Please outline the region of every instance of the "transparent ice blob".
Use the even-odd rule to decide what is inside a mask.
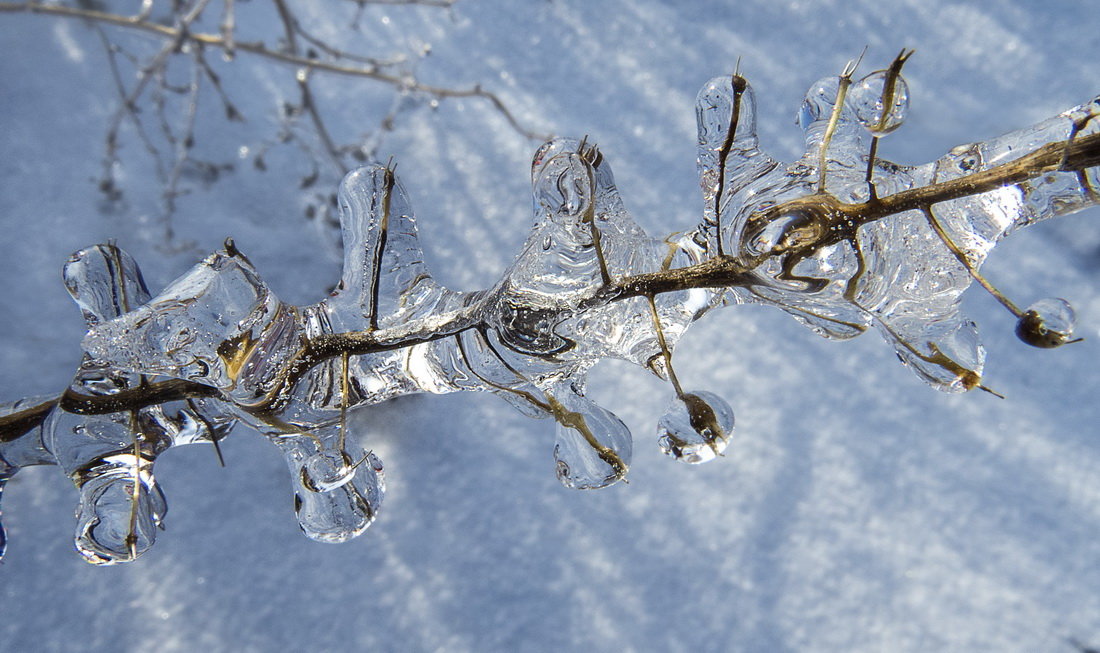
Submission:
[[[79,553],[91,564],[108,565],[131,561],[149,549],[155,542],[157,530],[161,525],[167,506],[161,491],[149,475],[134,472],[132,463],[120,461],[111,470],[89,478],[80,488],[80,501],[77,513],[76,545]]]
[[[576,489],[593,489],[605,487],[625,478],[632,455],[632,437],[629,430],[617,416],[579,394],[568,392],[561,395],[560,399],[551,399],[558,424],[554,454],[558,478],[565,487]]]
[[[1076,314],[1070,303],[1061,298],[1046,298],[1033,303],[1019,318],[1016,329],[1017,336],[1024,342],[1037,348],[1055,348],[1073,341],[1073,334],[1076,322]]]
[[[692,391],[674,399],[658,423],[658,444],[663,452],[677,460],[692,464],[707,462],[722,454],[729,442],[733,432],[735,420],[733,410],[726,401],[711,392],[703,391]]]
[[[307,489],[317,492],[327,492],[341,487],[349,482],[354,476],[355,466],[346,453],[338,451],[322,451],[307,458],[301,468],[302,480],[303,484]]]
[[[376,519],[384,497],[385,487],[382,461],[369,451],[356,464],[350,463],[348,453],[337,451],[316,449],[317,440],[307,434],[279,438],[274,441],[283,449],[292,470],[297,465],[294,481],[296,515],[301,529],[310,539],[331,543],[343,542],[362,534]]]
[[[873,136],[880,137],[892,132],[902,125],[907,115],[909,100],[909,93],[907,84],[901,75],[894,75],[892,84],[888,71],[883,70],[869,74],[852,86],[848,93],[848,102],[855,112],[857,119]]]

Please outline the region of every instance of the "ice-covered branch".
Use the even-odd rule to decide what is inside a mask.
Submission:
[[[391,167],[365,167],[346,175],[339,194],[344,244],[343,278],[333,295],[309,306],[289,306],[275,296],[232,240],[152,298],[133,260],[114,245],[98,245],[76,252],[64,268],[65,281],[88,322],[84,359],[73,382],[61,396],[15,401],[0,416],[0,460],[4,479],[28,464],[58,464],[81,490],[77,547],[93,563],[131,561],[151,545],[165,508],[152,471],[155,458],[170,446],[202,441],[217,443],[238,420],[268,436],[283,452],[291,469],[300,526],[313,539],[341,542],[362,532],[376,516],[384,490],[382,466],[365,441],[348,430],[347,411],[413,392],[487,391],[499,395],[528,415],[555,420],[557,475],[568,488],[601,488],[627,476],[633,441],[623,421],[585,396],[586,374],[602,358],[618,358],[638,364],[670,382],[672,403],[658,425],[658,445],[669,455],[692,464],[713,459],[727,449],[733,429],[733,410],[713,392],[685,389],[673,366],[673,349],[688,326],[714,307],[756,302],[782,308],[826,338],[851,338],[874,326],[921,379],[949,393],[980,388],[984,356],[975,325],[958,311],[960,295],[975,279],[1015,314],[1022,339],[1046,348],[1072,341],[1073,314],[1064,300],[1048,299],[1021,310],[980,274],[979,267],[998,240],[1017,228],[1100,203],[1100,102],[1095,100],[1036,125],[988,142],[960,146],[932,163],[910,168],[877,159],[877,141],[902,125],[908,100],[903,52],[890,67],[853,81],[854,67],[812,85],[799,116],[807,141],[803,158],[782,166],[757,147],[753,90],[741,75],[712,79],[696,103],[704,215],[696,227],[659,239],[645,234],[626,211],[603,152],[585,141],[552,140],[537,150],[531,170],[535,210],[533,230],[512,266],[492,289],[458,292],[437,284],[424,262],[411,206]]]

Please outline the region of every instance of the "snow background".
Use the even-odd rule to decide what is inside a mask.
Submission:
[[[205,446],[175,449],[161,457],[156,470],[172,508],[158,544],[135,565],[89,567],[71,550],[75,489],[53,468],[27,469],[9,484],[3,507],[10,547],[0,571],[0,650],[247,650],[1074,651],[1067,638],[1100,646],[1100,445],[1097,441],[1100,331],[1100,234],[1096,209],[1014,235],[994,252],[984,271],[1017,302],[1062,295],[1077,307],[1085,343],[1050,352],[1031,349],[1015,341],[1011,316],[978,290],[966,297],[989,351],[985,382],[1008,397],[942,395],[920,383],[874,334],[846,343],[825,342],[772,308],[744,307],[718,311],[691,329],[677,351],[677,370],[687,386],[723,394],[737,412],[738,432],[724,459],[695,468],[662,457],[652,434],[671,392],[639,369],[615,362],[596,368],[589,394],[623,418],[637,436],[630,483],[595,492],[566,491],[553,477],[553,425],[525,419],[499,399],[482,395],[412,396],[359,412],[353,422],[387,464],[388,494],[381,519],[362,537],[345,545],[320,545],[300,536],[291,510],[287,471],[275,447],[241,426],[224,445],[228,469]],[[462,0],[452,11],[381,6],[365,13],[357,46],[376,53],[430,43],[434,53],[418,68],[421,81],[459,86],[480,82],[499,93],[522,121],[540,130],[591,138],[602,147],[634,218],[652,234],[684,229],[701,215],[694,163],[694,96],[708,77],[729,72],[737,58],[756,91],[761,142],[782,160],[798,155],[802,138],[792,120],[805,88],[869,46],[864,71],[884,66],[903,45],[918,51],[905,69],[913,99],[907,126],[881,144],[880,155],[906,164],[931,160],[956,144],[997,136],[1085,101],[1100,90],[1094,59],[1100,22],[1078,2],[905,2]],[[4,13],[0,18],[0,223],[6,246],[0,261],[0,398],[58,392],[76,368],[83,325],[58,276],[70,251],[112,238],[136,257],[154,292],[232,235],[283,300],[311,304],[339,277],[339,265],[302,214],[301,161],[275,157],[264,174],[247,165],[181,202],[174,228],[194,249],[170,256],[158,248],[154,177],[138,163],[124,169],[128,206],[102,214],[96,186],[105,124],[116,101],[98,39],[79,22]],[[484,102],[470,99],[408,109],[379,152],[393,156],[416,208],[429,262],[443,282],[466,290],[491,285],[518,251],[530,225],[528,161],[537,144],[519,136]],[[244,56],[219,68],[250,123],[225,126],[211,101],[199,145],[223,160],[272,132],[278,100],[297,98],[287,71]],[[318,75],[315,91],[334,130],[351,136],[373,128],[393,96],[378,85]],[[349,3],[298,3],[320,30],[342,35]],[[270,31],[272,17],[262,2],[240,4],[242,30]]]

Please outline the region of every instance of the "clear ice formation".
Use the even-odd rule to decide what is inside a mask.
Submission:
[[[1097,169],[1055,171],[969,195],[902,209],[876,220],[848,220],[844,209],[991,170],[1050,144],[1097,133],[1098,100],[990,142],[962,145],[932,163],[910,168],[873,158],[869,142],[895,131],[905,119],[909,91],[900,75],[881,70],[850,84],[846,76],[825,78],[812,85],[798,114],[807,149],[800,160],[783,166],[757,147],[753,90],[741,76],[713,78],[698,95],[698,165],[703,195],[703,220],[694,229],[657,240],[636,226],[616,190],[609,163],[595,146],[572,140],[552,140],[536,151],[532,166],[534,226],[522,250],[501,281],[487,291],[457,292],[438,285],[424,263],[411,206],[392,169],[366,166],[347,175],[339,193],[345,254],[342,280],[332,296],[301,308],[280,301],[231,241],[151,298],[134,260],[111,243],[75,252],[64,267],[64,282],[88,322],[84,359],[64,396],[23,399],[0,407],[0,487],[24,465],[57,464],[79,490],[75,547],[91,563],[130,562],[153,545],[167,506],[153,473],[156,457],[173,445],[220,442],[239,421],[267,436],[282,450],[290,469],[298,524],[314,540],[339,543],[359,534],[375,520],[384,495],[383,466],[360,434],[348,434],[347,410],[415,392],[488,391],[500,396],[529,416],[554,418],[558,430],[552,452],[560,482],[578,489],[602,488],[626,477],[633,441],[623,421],[585,396],[586,371],[605,356],[628,360],[671,382],[674,397],[657,430],[661,450],[686,463],[701,463],[722,455],[733,434],[733,410],[711,391],[682,391],[672,366],[672,349],[689,324],[717,306],[746,303],[776,305],[824,337],[844,340],[874,327],[923,380],[949,393],[979,387],[984,354],[975,325],[959,311],[959,298],[996,242],[1017,228],[1097,203]],[[1042,346],[1061,344],[1072,336],[1073,312],[1063,300],[1044,300],[1018,315]],[[680,281],[651,292],[625,292],[630,280],[701,270],[725,262],[744,268],[723,282]],[[161,393],[137,408],[109,401],[155,390]]]

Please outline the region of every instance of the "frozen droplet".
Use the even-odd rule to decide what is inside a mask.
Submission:
[[[572,393],[566,393],[561,404],[557,404],[557,434],[554,453],[558,478],[565,487],[576,489],[593,489],[605,487],[624,478],[628,470],[632,453],[632,438],[629,430],[617,416],[583,397]]]
[[[888,83],[891,77],[887,71],[878,71],[868,75],[851,87],[848,96],[848,100],[856,115],[858,121],[874,136],[880,137],[895,131],[904,121],[908,110],[909,96],[907,84],[901,75],[894,75],[892,84]]]
[[[357,465],[349,465],[344,454],[333,451],[311,454],[300,469],[295,500],[297,517],[302,531],[309,537],[317,541],[333,543],[344,542],[362,533],[376,518],[384,496],[385,489],[382,461],[369,451]]]
[[[572,226],[578,225],[586,209],[591,205],[594,195],[589,174],[589,166],[580,154],[571,152],[551,158],[543,167],[542,174],[535,180],[534,189],[536,205],[542,207],[551,219]]]
[[[91,326],[113,319],[146,303],[151,298],[139,268],[131,256],[113,244],[101,244],[88,247],[73,253],[65,263],[62,274],[66,288],[83,313],[86,323]]]
[[[338,451],[322,451],[307,458],[303,464],[301,470],[303,484],[307,489],[317,492],[326,492],[341,487],[350,481],[354,475],[355,470],[346,453]]]
[[[1055,348],[1072,341],[1076,319],[1075,310],[1066,300],[1059,298],[1046,298],[1031,304],[1018,320],[1016,334],[1024,343],[1041,348]]]
[[[77,515],[77,527],[75,541],[78,552],[90,563],[98,565],[110,565],[134,560],[155,543],[157,529],[167,509],[165,500],[159,489],[149,476],[135,476],[128,466],[119,466],[111,471],[89,479],[80,489],[80,502]]]
[[[695,464],[709,461],[722,454],[729,442],[734,429],[734,414],[728,403],[713,393],[702,391],[692,391],[674,399],[658,423],[658,444],[663,452],[680,461]]]
[[[702,154],[706,152],[717,153],[741,140],[741,146],[735,149],[739,153],[745,145],[754,146],[756,134],[755,98],[753,89],[744,78],[738,75],[713,78],[703,86],[696,98],[696,109],[698,144],[701,153],[700,164],[710,164]]]
[[[831,115],[835,104],[839,88],[839,78],[835,76],[829,76],[816,81],[807,91],[797,116],[797,122],[801,129],[808,130],[816,123],[827,121]]]
[[[434,281],[424,260],[413,210],[403,187],[391,169],[379,166],[368,166],[350,172],[341,183],[338,200],[344,255],[343,275],[337,291],[326,303],[327,318],[335,331],[361,330],[375,326],[382,328],[401,324],[421,316],[421,311],[430,311],[457,299],[460,295],[444,288]]]

